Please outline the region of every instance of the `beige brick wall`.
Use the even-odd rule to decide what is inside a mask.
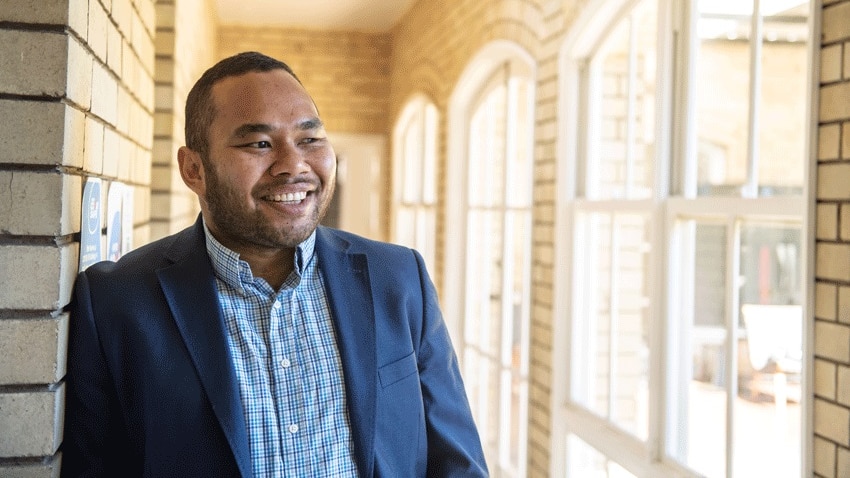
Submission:
[[[850,41],[850,40],[850,0],[823,2],[821,55],[819,69],[820,79],[819,125],[817,142],[816,222],[815,307],[815,372],[813,441],[815,476],[830,478],[850,476],[850,356],[850,252]]]
[[[147,242],[147,210],[152,140],[154,0],[6,0],[0,4],[0,114],[4,119],[0,134],[0,220],[0,336],[0,476],[57,476],[61,438],[68,316],[61,312],[69,300],[72,284],[77,273],[83,184],[88,176],[102,179],[105,190],[115,179],[135,188],[135,242]]]
[[[156,55],[155,80],[155,106],[153,152],[153,165],[151,173],[151,239],[160,238],[183,229],[194,221],[199,211],[199,206],[195,195],[182,182],[177,163],[177,149],[185,144],[184,131],[184,118],[185,100],[191,87],[204,71],[214,63],[217,22],[215,18],[212,0],[158,0],[156,5],[157,31],[155,46]],[[193,22],[181,21],[177,29],[178,19],[193,18]]]
[[[286,62],[291,67],[313,97],[330,133],[369,133],[386,134],[390,127],[387,121],[387,112],[389,81],[390,36],[386,34],[358,32],[319,32],[297,29],[259,29],[255,27],[225,26],[220,29],[218,39],[218,56],[222,58],[244,51],[256,50]]]

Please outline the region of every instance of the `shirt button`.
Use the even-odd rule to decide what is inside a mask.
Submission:
[[[299,426],[296,424],[291,424],[290,426],[289,424],[288,431],[291,433],[297,433],[299,430]]]
[[[287,368],[291,366],[291,363],[289,359],[287,358],[283,358],[280,363],[282,367]]]
[[[276,309],[280,309],[281,307],[281,303],[279,301],[275,301],[273,305],[273,308]]]

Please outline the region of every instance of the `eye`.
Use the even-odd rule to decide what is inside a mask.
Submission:
[[[242,146],[245,147],[251,148],[264,149],[271,148],[271,143],[268,141],[258,141],[256,142],[248,143]]]
[[[318,143],[324,141],[325,138],[319,137],[308,137],[301,140],[300,143],[308,145]]]

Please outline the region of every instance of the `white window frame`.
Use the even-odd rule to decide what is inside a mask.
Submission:
[[[408,202],[404,200],[405,172],[407,168],[405,152],[405,134],[410,124],[419,129],[421,136],[420,141],[421,151],[417,151],[420,156],[420,191],[424,191],[428,179],[435,184],[439,176],[437,159],[439,114],[435,104],[425,94],[416,94],[409,99],[398,118],[393,131],[393,182],[390,233],[391,240],[398,243],[401,241],[397,234],[398,218],[401,211],[405,209],[413,210],[418,217],[425,212],[431,212],[434,216],[434,228],[429,230],[422,224],[417,223],[415,233],[415,244],[404,244],[418,250],[424,257],[429,270],[436,271],[436,235],[437,191],[434,192],[434,200],[430,203],[424,199],[424,193],[420,193],[418,201]],[[432,156],[433,170],[428,171],[426,158]],[[429,134],[429,129],[433,129],[433,138]],[[434,115],[433,121],[429,121],[429,115]]]
[[[444,255],[444,263],[442,299],[446,319],[463,369],[464,332],[467,274],[466,268],[467,230],[466,214],[470,208],[467,192],[470,171],[467,159],[470,145],[468,134],[472,110],[482,90],[488,83],[493,74],[507,63],[518,65],[527,72],[532,87],[536,87],[536,62],[528,52],[514,43],[504,40],[497,40],[486,45],[469,61],[449,101],[448,126],[448,150],[446,168],[446,186],[450,199],[446,201],[446,217],[445,224],[449,225],[445,231],[446,245]],[[494,476],[501,476],[502,455],[511,452],[506,448],[507,436],[500,440],[498,461],[489,465]],[[519,470],[503,470],[524,477],[527,460],[526,454],[527,440],[522,440]],[[531,286],[531,266],[529,261],[525,271],[516,271],[523,276],[529,291]],[[528,357],[530,340],[524,346],[525,353],[524,364],[527,382]],[[528,427],[527,413],[520,412],[524,419],[520,426]],[[534,104],[532,100],[528,106],[533,119]],[[518,405],[527,410],[528,404],[526,399]],[[529,157],[533,156],[533,145],[529,144]],[[526,299],[530,315],[530,295]],[[528,338],[528,330],[523,335]],[[494,351],[498,356],[502,351]]]
[[[673,346],[683,331],[668,317],[676,307],[677,290],[671,274],[680,268],[680,257],[674,252],[677,222],[681,218],[714,218],[729,226],[727,235],[733,238],[739,221],[748,220],[795,218],[802,229],[803,293],[804,324],[803,337],[804,366],[802,384],[801,471],[805,477],[812,474],[812,406],[808,399],[813,393],[812,285],[805,280],[813,275],[813,233],[809,224],[814,219],[814,161],[805,166],[803,202],[799,196],[751,199],[733,198],[695,198],[669,197],[670,187],[684,189],[685,177],[697,172],[669,166],[670,157],[687,157],[688,149],[696,147],[681,139],[691,137],[672,123],[671,118],[691,114],[685,103],[678,104],[674,115],[674,97],[688,98],[687,90],[695,85],[686,80],[695,60],[686,54],[693,45],[683,44],[695,23],[673,30],[676,18],[689,18],[688,7],[675,0],[659,0],[657,90],[666,93],[656,98],[656,190],[651,202],[653,229],[653,275],[661,279],[650,285],[653,307],[651,312],[649,348],[656,352],[650,355],[650,421],[647,441],[639,440],[571,400],[571,386],[587,364],[572,362],[572,352],[581,334],[573,320],[577,298],[573,297],[574,263],[581,258],[575,247],[574,229],[578,211],[588,211],[588,200],[580,198],[586,173],[580,159],[585,155],[580,123],[590,105],[587,99],[594,96],[587,88],[585,59],[590,57],[606,34],[638,0],[609,0],[602,2],[591,2],[581,13],[566,37],[559,57],[560,96],[557,174],[559,187],[556,200],[555,287],[553,310],[554,345],[553,352],[551,476],[562,476],[567,467],[566,456],[567,437],[572,433],[638,477],[694,477],[698,475],[666,457],[666,438],[676,419],[667,408],[674,390],[667,390],[666,364],[681,359]],[[804,162],[817,155],[811,138],[816,137],[817,74],[818,42],[810,40],[807,112],[809,116]],[[817,1],[811,1],[809,16],[810,38],[818,38],[820,9]],[[673,71],[673,57],[689,59]],[[750,179],[754,180],[757,166],[750,156]],[[722,210],[736,213],[717,215],[717,202],[725,203]],[[727,261],[734,260],[736,250],[728,250]],[[752,195],[754,183],[743,193]],[[750,129],[757,128],[751,118]],[[725,306],[734,310],[734,303]]]

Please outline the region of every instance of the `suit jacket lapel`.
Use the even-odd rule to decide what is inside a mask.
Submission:
[[[165,296],[189,353],[216,415],[228,440],[242,475],[249,478],[252,474],[249,447],[239,390],[228,347],[223,319],[221,315],[215,286],[214,271],[207,255],[202,223],[200,218],[191,230],[184,231],[176,240],[168,256],[173,261],[173,265],[159,270],[158,274]]]
[[[360,476],[373,476],[375,427],[375,410],[377,379],[377,368],[375,322],[367,261],[365,254],[348,253],[348,243],[328,230],[319,227],[317,235],[316,248],[321,273],[328,296],[337,335],[336,339],[340,351],[347,394],[347,403]]]

